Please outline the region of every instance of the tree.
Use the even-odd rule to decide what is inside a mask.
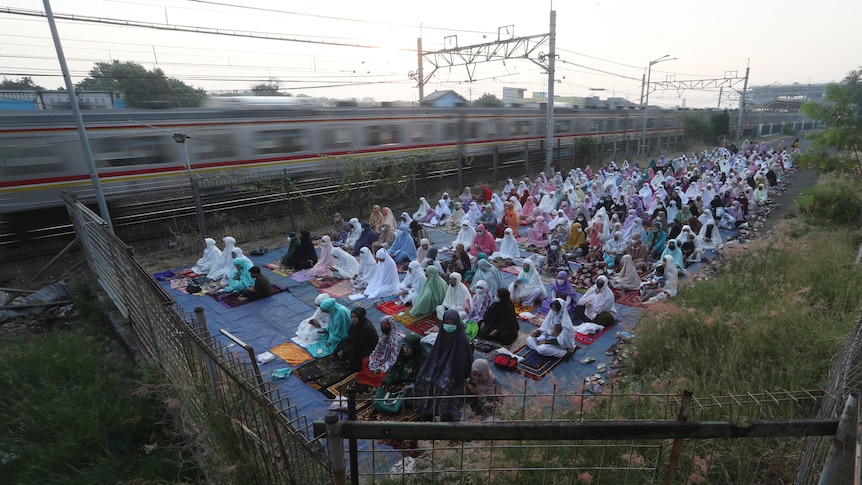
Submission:
[[[701,111],[689,111],[679,117],[683,127],[686,145],[691,141],[695,140],[699,143],[703,143],[706,137],[712,134],[712,128],[705,112]]]
[[[107,91],[124,92],[128,104],[133,107],[145,106],[150,102],[164,102],[172,106],[189,107],[200,106],[207,96],[203,89],[190,86],[174,78],[168,78],[161,69],[148,70],[143,66],[132,61],[124,62],[116,60],[112,62],[97,62],[88,77],[76,84],[76,88],[93,91]]]
[[[474,101],[473,101],[472,105],[476,107],[500,107],[504,106],[504,102],[492,94],[485,93]]]
[[[277,82],[272,82],[270,83],[264,83],[253,85],[251,87],[252,94],[255,96],[281,96],[285,94],[279,92],[279,86]]]
[[[730,133],[730,116],[728,110],[726,109],[720,112],[712,113],[710,117],[710,122],[711,134],[716,141],[721,137]]]
[[[17,80],[6,79],[5,76],[0,84],[0,89],[9,90],[34,90],[41,91],[45,88],[34,83],[31,77],[25,76]]]
[[[575,157],[582,160],[589,164],[590,164],[597,158],[599,151],[599,144],[595,137],[587,136],[576,139]]]
[[[804,167],[814,167],[826,172],[862,175],[862,160],[860,152],[862,148],[862,72],[858,70],[852,72],[840,83],[831,83],[826,86],[824,103],[806,102],[800,109],[808,118],[822,122],[826,128],[819,132],[808,135],[811,146],[803,155],[795,157],[795,161]]]

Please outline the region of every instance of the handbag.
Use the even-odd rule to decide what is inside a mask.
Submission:
[[[503,354],[499,354],[494,358],[494,362],[495,366],[503,369],[512,370],[516,367],[518,363],[518,359],[512,356],[507,355]]]
[[[393,392],[386,391],[384,387],[380,387],[375,394],[373,406],[377,411],[388,414],[394,414],[398,413],[402,410],[405,396],[405,392],[403,389]]]

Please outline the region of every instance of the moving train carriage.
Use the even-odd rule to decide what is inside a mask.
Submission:
[[[467,156],[489,153],[495,145],[502,152],[523,153],[526,143],[531,151],[544,142],[546,115],[537,110],[521,109],[348,108],[344,109],[219,109],[206,108],[158,111],[120,110],[84,112],[85,126],[102,187],[107,199],[190,184],[183,147],[172,138],[173,133],[185,134],[191,168],[197,178],[235,171],[302,171],[328,163],[342,163],[356,157],[392,156],[431,151],[451,155],[463,139]],[[94,192],[71,112],[17,112],[13,115],[0,114],[0,214],[60,205],[59,191],[66,190],[84,200],[92,200]],[[554,136],[569,144],[575,136],[638,135],[642,127],[641,112],[626,110],[582,110],[555,113]],[[676,111],[650,110],[648,132],[679,132],[681,126]]]

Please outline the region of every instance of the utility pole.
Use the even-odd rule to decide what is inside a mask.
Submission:
[[[548,73],[547,113],[546,124],[546,150],[545,169],[546,173],[553,174],[554,127],[554,96],[555,74],[555,42],[556,20],[556,12],[551,9],[550,16],[550,23],[549,44],[548,65],[547,69]]]
[[[422,42],[422,38],[418,36],[417,41],[417,59],[418,63],[417,78],[420,80],[424,80],[423,71],[423,63]],[[424,84],[426,83],[420,81],[418,85],[419,93],[419,104],[421,104],[424,98]]]
[[[46,16],[48,21],[67,91],[85,158],[86,160],[101,216],[106,223],[109,230],[113,233],[113,227],[90,146],[88,140],[74,89],[60,40],[58,32],[49,0],[43,0]]]
[[[745,104],[745,99],[750,69],[750,65],[747,64],[744,84],[739,103],[739,111],[737,131],[736,137],[738,141],[742,138],[744,118]]]

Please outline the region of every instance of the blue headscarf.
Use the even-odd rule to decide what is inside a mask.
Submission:
[[[229,283],[224,291],[238,293],[254,285],[255,281],[249,271],[252,266],[251,262],[244,258],[237,258],[232,261],[235,267],[229,274]],[[235,268],[239,265],[240,269]],[[239,274],[239,278],[235,277]]]
[[[355,244],[353,250],[353,255],[359,255],[362,247],[367,247],[370,251],[372,248],[372,244],[378,240],[378,235],[367,221],[361,224],[362,232]]]

